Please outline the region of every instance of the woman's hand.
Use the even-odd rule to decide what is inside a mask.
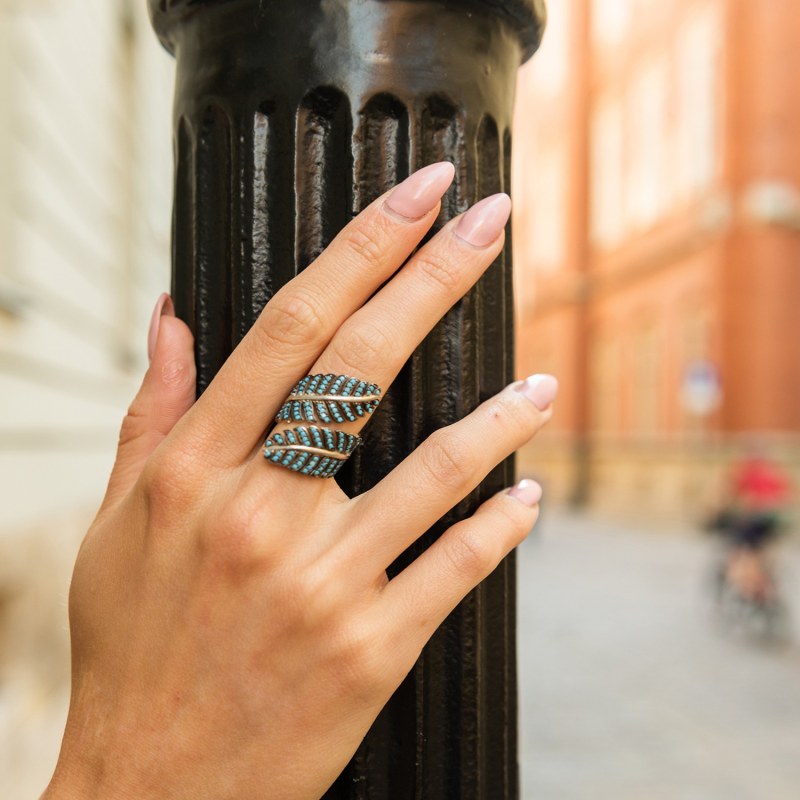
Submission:
[[[441,317],[471,286],[500,252],[511,203],[504,194],[485,199],[453,221],[409,258],[437,216],[440,199],[452,180],[453,166],[444,162],[422,169],[357,216],[313,264],[279,291],[196,404],[191,335],[164,297],[156,310],[151,338],[151,366],[122,426],[119,449],[106,497],[78,555],[70,596],[73,667],[72,700],[59,763],[45,798],[280,798],[317,799],[335,779],[440,622],[526,535],[536,519],[540,488],[529,480],[488,500],[471,518],[457,523],[391,582],[386,567],[432,524],[473,489],[496,464],[527,441],[549,418],[557,383],[547,375],[512,384],[459,422],[437,431],[374,488],[350,500],[333,481],[305,476],[267,461],[260,452],[265,430],[300,377],[315,373],[349,374],[388,387],[418,344]],[[364,422],[335,426],[356,433]]]

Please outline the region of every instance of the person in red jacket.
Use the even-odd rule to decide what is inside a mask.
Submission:
[[[730,493],[732,514],[732,523],[729,530],[732,545],[727,565],[728,579],[744,597],[755,602],[768,603],[774,599],[775,588],[764,552],[767,545],[774,537],[778,530],[781,517],[790,499],[791,487],[787,476],[777,463],[768,458],[759,444],[752,444],[744,458],[733,466],[730,479]]]

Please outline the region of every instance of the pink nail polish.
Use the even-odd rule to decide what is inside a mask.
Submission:
[[[508,195],[501,193],[483,199],[467,210],[457,225],[455,232],[458,236],[470,244],[477,247],[485,247],[494,242],[500,234],[508,220],[511,210],[511,201]]]
[[[536,374],[529,377],[515,388],[531,401],[538,409],[543,411],[551,405],[555,399],[558,392],[558,382],[556,378],[550,375],[544,374]]]
[[[152,361],[156,346],[160,324],[161,316],[175,316],[175,311],[173,302],[169,294],[163,292],[158,299],[152,314],[148,334],[148,359]]]
[[[413,220],[419,219],[434,208],[452,182],[456,170],[451,162],[439,162],[427,166],[417,171],[395,187],[386,199],[385,206],[391,211],[406,219]]]
[[[532,507],[536,505],[541,500],[542,494],[542,487],[536,482],[529,479],[524,479],[508,490],[508,495],[514,497],[527,506]]]

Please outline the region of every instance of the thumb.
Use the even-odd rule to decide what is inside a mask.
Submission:
[[[137,479],[147,459],[194,402],[196,390],[196,376],[192,333],[184,322],[176,318],[173,303],[168,294],[162,294],[155,306],[148,335],[148,353],[150,364],[137,394],[132,402],[122,423],[116,458],[102,507],[114,504],[129,491]]]

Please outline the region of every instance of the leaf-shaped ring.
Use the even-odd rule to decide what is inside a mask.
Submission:
[[[306,422],[339,423],[352,422],[373,412],[381,401],[381,389],[375,384],[345,375],[323,374],[307,375],[298,382],[276,416],[275,422]]]
[[[310,426],[301,426],[272,434],[265,440],[264,453],[265,457],[274,463],[305,475],[327,478],[335,475],[361,441],[358,435],[324,427]]]

